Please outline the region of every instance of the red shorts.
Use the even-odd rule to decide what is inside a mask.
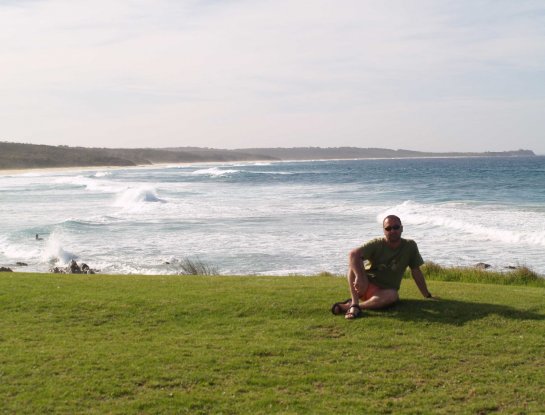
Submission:
[[[377,292],[381,290],[381,288],[369,282],[368,286],[364,294],[360,296],[360,300],[365,301],[369,299],[374,296]]]

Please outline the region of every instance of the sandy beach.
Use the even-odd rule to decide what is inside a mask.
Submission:
[[[74,172],[80,172],[101,170],[111,171],[125,169],[135,169],[158,168],[165,168],[170,166],[174,167],[181,166],[179,167],[192,165],[198,163],[159,163],[157,164],[151,164],[131,166],[91,166],[69,167],[59,167],[37,168],[13,169],[0,169],[0,176],[28,175],[35,174],[39,175],[44,174],[51,173]],[[205,163],[209,165],[213,163]]]

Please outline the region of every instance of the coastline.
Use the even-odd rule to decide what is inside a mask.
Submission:
[[[101,166],[84,166],[62,167],[33,168],[15,169],[5,169],[7,170],[0,169],[0,177],[5,176],[16,176],[21,175],[42,174],[60,172],[58,173],[67,172],[83,172],[101,170],[111,171],[125,169],[137,169],[174,166],[185,166],[195,164],[197,163],[189,162],[185,163],[163,163],[127,166],[115,166],[111,165]]]
[[[30,172],[81,171],[100,169],[116,169],[132,167],[142,168],[147,166],[155,168],[167,165],[178,165],[182,166],[194,164],[213,163],[227,164],[231,163],[270,162],[310,162],[317,161],[409,159],[499,157],[533,157],[537,155],[531,150],[524,150],[472,152],[429,152],[399,149],[346,147],[295,147],[222,149],[191,147],[163,148],[97,148],[39,145],[4,142],[0,142],[0,175],[18,175]]]
[[[80,167],[59,167],[37,168],[11,169],[0,169],[0,176],[10,176],[25,175],[34,173],[39,174],[55,172],[83,171],[87,171],[96,170],[97,168],[109,170],[120,168],[119,166],[111,166],[97,167],[99,166],[91,167],[82,166]]]
[[[122,166],[118,165],[90,166],[50,167],[30,167],[18,169],[4,169],[0,168],[0,177],[5,176],[27,175],[32,173],[41,174],[59,172],[80,172],[100,170],[144,169],[185,167],[195,165],[219,165],[240,164],[265,163],[293,163],[340,161],[375,160],[400,160],[439,159],[453,159],[496,158],[500,157],[515,158],[525,156],[488,156],[484,154],[481,155],[432,156],[389,157],[324,158],[312,159],[293,159],[271,160],[266,159],[244,160],[238,161],[232,160],[177,162],[165,162]],[[530,157],[544,157],[541,155],[536,155]]]
[[[53,173],[58,172],[83,172],[101,170],[106,170],[111,171],[128,169],[132,170],[137,169],[174,168],[198,165],[215,165],[238,164],[272,163],[291,162],[299,162],[322,161],[320,160],[271,160],[255,159],[257,160],[233,161],[204,161],[155,163],[124,166],[109,165],[101,166],[84,166],[33,168],[32,167],[19,169],[0,169],[0,177],[5,176],[12,176]]]

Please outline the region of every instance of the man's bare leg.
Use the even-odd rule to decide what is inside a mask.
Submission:
[[[384,308],[394,304],[399,300],[399,296],[397,291],[392,289],[382,289],[370,298],[362,302],[358,300],[357,305],[358,303],[361,309],[375,310]],[[345,304],[339,304],[338,307],[345,312],[349,310],[351,303]]]
[[[356,281],[357,277],[352,267],[350,267],[348,271],[347,278],[348,283],[352,301],[353,303],[358,304],[360,297],[364,295],[369,285],[369,280],[366,274],[364,274],[358,278],[358,285],[356,288]]]
[[[351,297],[351,302],[347,304],[339,305],[341,310],[344,310],[345,314],[345,318],[349,319],[353,319],[358,317],[362,310],[359,307],[360,298],[366,291],[369,285],[369,281],[367,275],[364,274],[359,276],[359,279],[352,265],[351,267],[350,265],[347,276],[347,281],[349,286]]]
[[[391,289],[379,289],[372,297],[367,300],[360,303],[360,308],[365,309],[374,310],[384,308],[389,306],[395,303],[399,300],[399,296],[397,290]]]

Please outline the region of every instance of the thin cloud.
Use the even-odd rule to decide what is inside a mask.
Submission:
[[[536,140],[545,130],[532,106],[545,102],[545,8],[541,2],[481,1],[442,2],[430,1],[225,1],[131,1],[86,3],[54,0],[22,2],[0,2],[0,53],[4,62],[0,65],[1,119],[3,127],[2,139],[20,138],[25,141],[77,145],[112,145],[112,135],[127,145],[196,145],[240,147],[252,140],[252,145],[346,145],[399,147],[450,151],[455,134],[457,149],[475,149],[475,138],[502,148],[521,147],[521,141],[505,131],[524,130],[527,146],[545,154],[545,147]],[[459,125],[467,115],[466,107],[475,115],[464,127]]]

